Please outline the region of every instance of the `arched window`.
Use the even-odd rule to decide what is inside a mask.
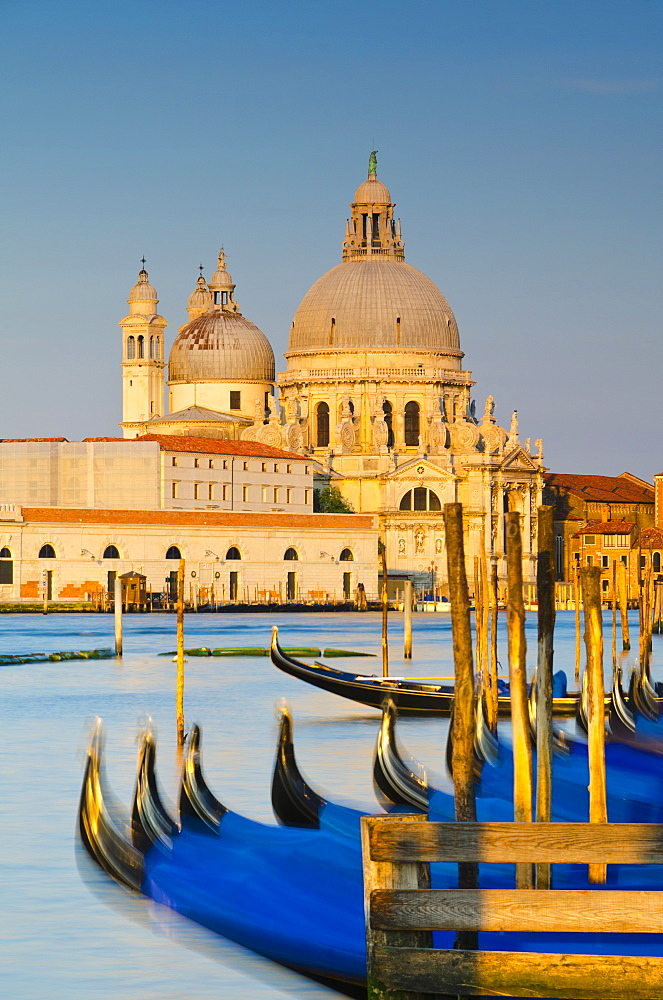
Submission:
[[[54,549],[52,545],[47,543],[40,548],[39,554],[39,558],[56,558],[56,554]]]
[[[180,560],[182,557],[180,549],[176,546],[172,545],[167,550],[165,558],[168,559],[175,559]]]
[[[320,402],[317,407],[316,414],[316,439],[317,447],[327,447],[329,443],[329,405],[325,402]]]
[[[297,551],[294,547],[289,547],[286,551],[284,555],[284,560],[298,560],[299,556]]]
[[[386,400],[383,403],[383,407],[384,419],[388,429],[387,447],[392,448],[394,444],[394,438],[392,422],[393,420],[393,415],[392,404]]]
[[[127,359],[135,359],[135,339],[133,336],[129,336],[127,340]]]
[[[241,560],[241,554],[238,548],[232,545],[227,551],[226,556],[226,560]]]
[[[12,555],[10,549],[6,547],[0,548],[0,585],[5,584],[13,584],[13,566]]]
[[[340,557],[340,561],[354,561],[354,556],[352,550],[349,548],[344,548],[341,552]]]
[[[653,567],[653,571],[658,574],[661,570],[661,553],[657,551],[658,552],[654,552],[652,561]]]
[[[106,547],[103,554],[103,559],[120,559],[120,554],[118,548],[114,545],[111,544]]]
[[[138,347],[137,357],[142,360],[145,356],[144,349],[144,338],[142,335],[137,338],[137,349]]]
[[[409,401],[405,407],[405,425],[404,429],[406,446],[417,446],[419,441],[420,427],[420,408],[418,403],[414,401]]]
[[[149,343],[149,356],[151,360],[155,357],[155,338],[151,335]]]
[[[408,491],[401,500],[399,507],[400,510],[431,511],[441,511],[441,505],[439,497],[434,491],[424,487],[418,487],[413,490]]]

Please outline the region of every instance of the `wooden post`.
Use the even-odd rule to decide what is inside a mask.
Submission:
[[[654,606],[652,630],[657,634],[661,634],[661,627],[663,586],[660,580],[656,580],[654,584]]]
[[[589,768],[589,821],[593,823],[607,823],[607,805],[605,759],[604,745],[605,741],[605,713],[603,667],[603,639],[599,567],[584,567],[581,572],[583,593],[588,693],[588,746]],[[606,864],[590,864],[589,869],[589,881],[593,883],[604,883],[606,879]]]
[[[122,581],[117,574],[114,580],[114,615],[115,637],[115,655],[121,657],[123,653],[123,635],[122,612]]]
[[[481,591],[481,587],[479,563],[479,556],[474,556],[474,593],[475,625],[475,673],[480,679],[482,686],[485,681],[484,673],[483,652],[482,641],[483,637],[481,628],[483,596]]]
[[[520,514],[516,511],[511,511],[506,514],[508,596],[507,601],[507,620],[511,711],[513,738],[514,794],[514,822],[532,822],[532,767],[527,694],[525,624],[522,572],[522,542],[520,522]],[[516,888],[533,888],[532,865],[520,863],[516,867]]]
[[[639,650],[640,672],[641,677],[650,677],[650,671],[649,666],[651,645],[651,562],[646,556],[646,561],[642,578],[639,601]]]
[[[484,692],[488,688],[490,668],[489,635],[489,625],[490,595],[488,583],[488,574],[485,550],[482,538],[481,551],[479,562],[479,574],[481,599],[480,618],[482,658],[482,667],[481,672]]]
[[[579,689],[580,681],[581,654],[580,621],[580,573],[579,566],[576,565],[574,571],[574,588],[575,628],[575,678],[576,688]]]
[[[412,584],[411,580],[405,580],[403,595],[404,613],[404,659],[412,659]]]
[[[177,603],[177,681],[176,704],[177,733],[178,747],[184,746],[184,612],[184,584],[185,560],[180,558],[178,572]]]
[[[490,640],[490,669],[489,673],[490,679],[489,683],[490,699],[488,718],[489,725],[493,733],[497,734],[498,716],[498,639],[497,635],[498,625],[498,608],[499,600],[498,571],[497,560],[492,563],[490,578],[490,601],[492,610]]]
[[[381,558],[382,580],[382,636],[381,640],[382,644],[382,667],[383,677],[387,677],[389,673],[388,640],[388,602],[387,579],[386,544],[382,541],[380,552]]]
[[[620,562],[619,571],[619,589],[620,615],[622,638],[622,649],[626,651],[630,650],[630,638],[628,618],[628,568],[626,563]]]
[[[538,510],[538,548],[537,571],[538,621],[538,641],[536,707],[537,730],[536,735],[537,758],[536,795],[536,822],[552,822],[552,754],[553,734],[552,711],[553,663],[553,641],[555,617],[554,542],[553,507],[541,506]],[[551,889],[551,866],[546,863],[538,863],[536,867],[536,884],[539,889]]]
[[[370,826],[380,827],[381,822],[394,818],[389,816],[363,817],[361,821],[361,838],[364,881],[364,896],[367,957],[368,961],[367,1000],[428,1000],[432,1000],[429,994],[408,991],[392,990],[373,974],[372,956],[376,948],[387,947],[405,947],[432,948],[432,934],[428,931],[393,930],[387,931],[374,929],[371,920],[371,896],[374,890],[397,889],[430,889],[430,870],[428,865],[413,863],[376,862],[372,860],[370,849]],[[399,815],[399,822],[405,823],[426,821],[427,816],[414,814]]]
[[[617,605],[618,601],[617,594],[617,561],[613,557],[612,568],[612,585],[611,618],[611,639],[613,683],[615,679],[617,668]]]
[[[476,808],[474,778],[474,753],[475,707],[473,656],[468,587],[465,564],[462,511],[461,503],[446,503],[444,507],[444,522],[445,528],[455,679],[453,713],[451,722],[453,739],[452,760],[456,820],[460,822],[476,822]],[[459,888],[478,888],[478,865],[472,862],[459,863]],[[473,932],[458,933],[456,941],[457,948],[477,949],[479,937]]]

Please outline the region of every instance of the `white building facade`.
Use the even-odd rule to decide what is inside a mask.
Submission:
[[[95,510],[88,508],[43,508],[0,505],[0,602],[33,603],[47,598],[58,603],[95,600],[113,590],[114,576],[135,573],[145,576],[148,591],[156,595],[172,591],[180,558],[185,559],[185,599],[205,603],[335,602],[354,601],[359,583],[370,598],[377,595],[376,551],[378,534],[375,519],[369,516],[162,510]]]

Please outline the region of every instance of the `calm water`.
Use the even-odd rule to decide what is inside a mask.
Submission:
[[[0,667],[3,800],[0,840],[0,995],[17,1000],[104,1000],[180,1000],[185,994],[198,1000],[259,1000],[281,996],[319,998],[335,994],[209,933],[165,909],[115,887],[76,847],[75,820],[89,720],[99,714],[107,730],[106,759],[109,783],[120,800],[129,807],[135,774],[137,724],[150,715],[158,735],[158,772],[165,795],[175,801],[178,787],[174,713],[175,663],[155,654],[174,648],[175,620],[171,615],[125,617],[125,654],[122,660],[67,662]],[[276,731],[274,707],[283,697],[290,703],[295,719],[295,742],[300,765],[315,788],[335,799],[376,811],[371,784],[371,764],[378,714],[307,686],[278,672],[267,658],[192,658],[186,665],[185,715],[203,726],[203,764],[209,784],[224,804],[257,820],[273,824],[269,795]],[[0,616],[0,652],[51,651],[112,646],[113,617],[92,615]],[[370,614],[277,615],[282,644],[333,646],[379,652],[380,618]],[[451,674],[451,647],[448,615],[415,615],[413,665],[402,662],[402,616],[391,617],[392,674]],[[266,615],[199,615],[186,616],[186,646],[267,646],[272,621]],[[403,719],[399,724],[400,741],[433,772],[442,775],[447,722],[439,719]],[[557,665],[574,674],[574,613],[558,613],[555,645]],[[380,658],[332,662],[368,673],[381,671]],[[536,655],[536,621],[528,616],[529,660]],[[633,651],[625,665],[637,658],[637,628],[631,617]],[[658,636],[654,636],[654,674],[656,665]],[[499,657],[507,669],[503,642]]]

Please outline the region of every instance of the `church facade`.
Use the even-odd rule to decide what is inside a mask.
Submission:
[[[223,250],[210,281],[200,276],[188,303],[188,321],[179,331],[170,353],[167,374],[168,407],[163,406],[166,366],[163,348],[164,319],[157,313],[157,295],[144,269],[129,297],[130,314],[120,322],[123,334],[124,436],[132,437],[155,433],[206,436],[257,442],[311,458],[320,466],[322,480],[336,486],[357,513],[376,515],[387,552],[389,574],[394,583],[410,577],[417,586],[445,587],[446,561],[442,507],[453,500],[463,502],[469,575],[475,554],[487,553],[505,576],[504,513],[513,510],[521,513],[526,578],[535,578],[536,511],[542,497],[544,467],[541,441],[521,441],[516,410],[506,429],[497,423],[490,394],[480,415],[474,411],[472,373],[464,367],[458,328],[451,307],[432,280],[405,261],[405,242],[389,189],[378,179],[375,155],[370,156],[368,178],[357,188],[346,223],[340,262],[315,282],[298,307],[291,325],[285,370],[275,376],[274,354],[264,334],[241,314]]]

